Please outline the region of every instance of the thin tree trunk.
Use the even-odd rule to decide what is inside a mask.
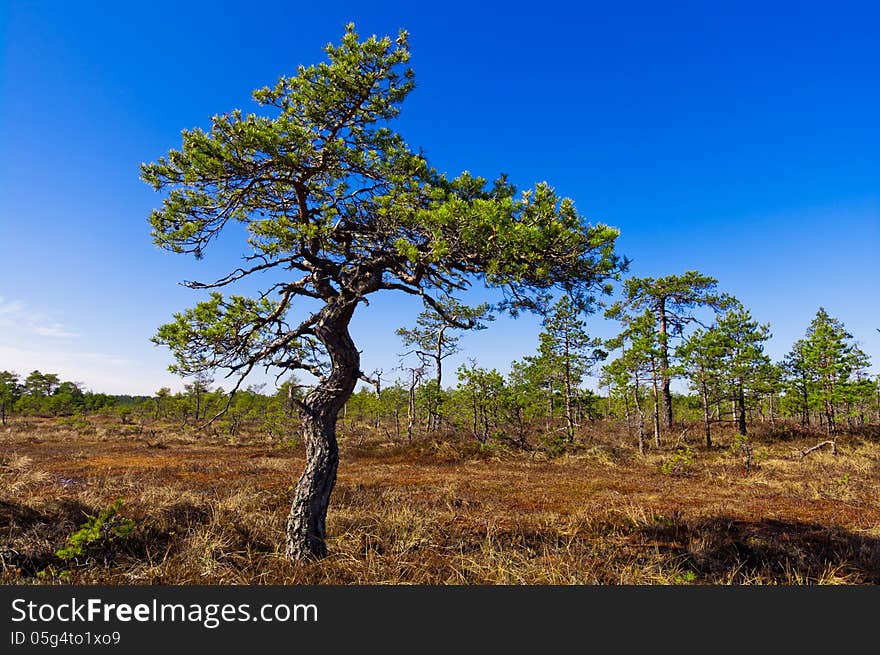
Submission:
[[[412,375],[411,384],[409,390],[408,417],[407,432],[408,442],[412,444],[413,430],[415,422],[415,391],[417,383],[417,379],[416,372],[413,370]]]
[[[673,423],[672,399],[670,386],[671,382],[669,371],[668,331],[667,326],[667,319],[665,305],[665,301],[661,301],[659,308],[659,325],[661,353],[660,372],[662,391],[663,413],[666,430],[671,430]]]
[[[825,422],[827,434],[832,435],[836,430],[833,401],[833,386],[829,384],[824,385],[825,395],[826,396],[824,404]]]
[[[636,375],[634,379],[634,398],[637,414],[638,446],[640,454],[644,454],[645,450],[644,419],[644,413],[642,409],[639,391],[638,375]]]
[[[572,443],[574,439],[575,427],[575,422],[573,414],[572,398],[571,374],[568,344],[566,339],[565,350],[564,384],[565,402],[565,411],[567,438],[568,443]]]
[[[478,431],[478,407],[476,391],[472,391],[472,409],[473,415],[472,428],[472,432],[474,437],[476,441],[481,441]]]
[[[522,407],[516,406],[513,411],[517,429],[518,441],[518,446],[521,450],[526,448],[525,425]]]
[[[803,404],[802,425],[805,427],[810,425],[809,410],[809,399],[807,381],[805,376],[802,376],[802,390]]]
[[[738,430],[739,434],[745,436],[747,433],[746,416],[745,407],[744,390],[742,381],[739,381],[737,388],[737,393],[736,400],[737,408]]]
[[[707,450],[712,448],[711,431],[711,425],[709,405],[709,401],[707,385],[703,382],[701,386],[702,388],[702,395],[704,414],[705,433]]]
[[[631,428],[630,413],[629,398],[626,386],[624,386],[624,406],[627,430],[628,432]],[[624,338],[622,346],[622,356],[625,357],[626,353],[626,342]],[[610,410],[611,398],[611,386],[609,382],[608,402]]]
[[[654,405],[653,410],[653,425],[655,446],[659,448],[661,444],[660,431],[660,405],[659,401],[657,372],[652,356],[652,385]]]
[[[434,410],[434,429],[440,429],[442,418],[441,408],[442,400],[442,395],[441,391],[442,387],[442,349],[444,341],[444,334],[447,326],[444,326],[439,330],[436,345],[435,356],[434,354],[436,375],[435,374],[436,392],[436,402]]]

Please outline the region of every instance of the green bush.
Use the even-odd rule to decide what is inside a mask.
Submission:
[[[664,475],[686,475],[693,466],[694,462],[693,454],[689,447],[685,446],[686,447],[677,449],[675,453],[661,465],[660,470]]]
[[[100,512],[95,516],[89,514],[86,521],[73,533],[69,537],[66,545],[55,552],[56,556],[67,562],[102,552],[106,553],[108,546],[116,540],[127,537],[134,528],[134,520],[120,517],[118,513],[123,505],[122,499],[117,499],[114,503]]]
[[[567,449],[568,443],[565,435],[559,432],[552,433],[543,435],[538,438],[538,445],[546,453],[548,457],[553,458],[558,457],[565,453]]]
[[[83,413],[79,412],[68,417],[56,419],[56,422],[59,426],[71,429],[82,435],[95,433],[95,429],[88,420]]]

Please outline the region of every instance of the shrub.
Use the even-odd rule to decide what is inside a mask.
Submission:
[[[124,504],[121,498],[94,516],[89,514],[86,521],[73,533],[69,537],[66,545],[55,552],[56,556],[67,562],[84,557],[90,557],[103,553],[106,564],[110,544],[129,535],[134,527],[134,520],[120,517],[118,513]]]
[[[689,447],[685,446],[686,447],[677,449],[675,453],[661,465],[660,470],[664,475],[686,475],[693,466],[694,462],[693,454]]]

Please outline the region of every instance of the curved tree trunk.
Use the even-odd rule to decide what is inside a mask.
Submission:
[[[322,557],[326,555],[326,517],[331,493],[335,484],[338,465],[338,450],[335,433],[336,418],[325,413],[303,413],[303,435],[306,446],[306,465],[297,485],[287,524],[286,553],[289,558],[299,561],[312,557]]]
[[[287,524],[286,539],[286,554],[291,560],[299,561],[326,555],[326,517],[331,494],[335,483],[339,457],[336,436],[336,422],[338,413],[352,394],[360,373],[359,353],[348,332],[348,325],[354,306],[346,308],[337,304],[328,306],[327,315],[315,326],[315,333],[327,349],[333,367],[330,375],[308,394],[303,402],[302,419],[302,432],[306,448],[306,464],[296,488]]]

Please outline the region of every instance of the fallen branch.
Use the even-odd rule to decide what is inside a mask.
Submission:
[[[683,441],[686,445],[689,444],[688,437],[687,439],[688,433],[688,429],[686,428],[681,431],[673,447],[674,448],[678,448]]]
[[[828,445],[834,446],[834,442],[831,440],[827,440],[820,443],[805,450],[800,451],[802,458],[816,450],[820,449],[825,446]]]

